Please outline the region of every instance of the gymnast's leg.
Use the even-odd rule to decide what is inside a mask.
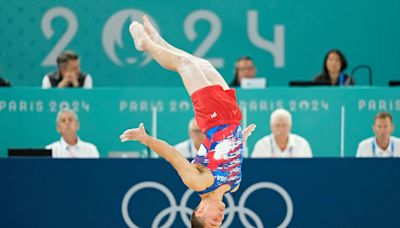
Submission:
[[[207,86],[219,84],[225,89],[229,89],[226,83],[212,65],[207,61],[196,57],[174,47],[161,38],[149,21],[144,18],[149,29],[145,30],[142,24],[137,22],[133,22],[130,27],[130,31],[135,43],[136,49],[145,51],[152,57],[162,66],[167,69],[178,72],[180,75],[187,90],[190,95],[196,91]],[[150,30],[150,35],[145,31]],[[155,39],[158,43],[154,42]],[[153,39],[149,38],[153,36]]]
[[[153,42],[154,42],[165,48],[175,52],[191,58],[194,62],[198,64],[204,75],[206,76],[207,80],[211,82],[211,84],[218,84],[222,86],[224,90],[230,89],[229,88],[227,84],[223,78],[213,66],[210,62],[206,60],[192,55],[184,51],[173,46],[163,39],[151,23],[147,15],[143,16],[143,23],[145,31]]]

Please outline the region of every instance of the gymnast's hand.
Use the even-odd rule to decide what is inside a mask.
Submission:
[[[122,142],[129,141],[129,140],[142,142],[142,143],[146,141],[149,137],[145,130],[143,122],[142,124],[141,122],[138,128],[129,129],[124,132],[120,136],[121,143]]]
[[[252,132],[255,130],[256,126],[255,124],[251,124],[242,131],[244,143],[245,141],[245,144],[249,136],[251,136]]]

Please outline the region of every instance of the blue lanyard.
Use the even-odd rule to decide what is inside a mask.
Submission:
[[[343,72],[341,72],[339,78],[339,85],[341,86],[345,85],[345,77]]]
[[[373,141],[372,144],[372,153],[374,157],[377,157],[376,148],[377,146],[375,141]],[[390,143],[390,157],[393,157],[394,155],[394,144],[392,140]]]

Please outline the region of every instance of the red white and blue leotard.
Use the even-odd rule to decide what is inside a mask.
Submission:
[[[240,126],[240,121],[242,116],[236,100],[236,93],[234,89],[224,90],[220,85],[213,85],[201,89],[192,94],[192,100],[195,111],[196,120],[202,132],[207,135],[192,163],[200,164],[209,169],[213,175],[214,179],[213,185],[198,194],[204,194],[212,191],[216,189],[220,186],[226,184],[230,185],[232,190],[241,183],[241,168],[243,157],[243,138]]]

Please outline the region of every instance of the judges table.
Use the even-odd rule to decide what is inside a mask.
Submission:
[[[90,142],[98,146],[101,157],[106,157],[114,153],[134,151],[138,152],[138,156],[145,157],[150,155],[141,144],[131,142],[121,143],[118,136],[126,129],[137,126],[140,122],[144,123],[149,133],[174,144],[187,139],[188,135],[188,121],[193,115],[193,109],[188,95],[183,88],[108,88],[87,90],[75,89],[59,89],[43,90],[39,88],[2,88],[0,92],[0,119],[1,123],[0,132],[0,156],[5,157],[8,148],[41,148],[50,143],[60,139],[55,126],[57,111],[66,108],[73,109],[78,113],[81,125],[78,133],[82,140]],[[394,117],[394,124],[399,126],[400,98],[400,88],[365,88],[361,87],[347,88],[320,88],[269,88],[261,90],[237,90],[238,100],[243,115],[242,125],[256,123],[258,127],[248,141],[249,153],[257,140],[270,133],[269,124],[269,118],[272,111],[282,107],[290,111],[293,116],[293,125],[292,132],[300,135],[309,141],[315,157],[325,157],[354,156],[359,141],[372,135],[371,127],[375,114],[380,111],[389,111]],[[399,127],[395,127],[394,135],[400,135]]]
[[[196,193],[187,190],[172,167],[166,162],[160,159],[103,159],[93,160],[89,159],[75,160],[53,159],[4,159],[0,160],[0,170],[2,174],[0,193],[0,227],[183,227],[189,225],[188,216],[199,200]],[[400,208],[400,159],[392,159],[318,158],[313,159],[259,159],[245,160],[243,166],[243,178],[240,189],[236,192],[225,196],[226,212],[223,227],[384,227],[400,227],[400,221],[398,215]]]

